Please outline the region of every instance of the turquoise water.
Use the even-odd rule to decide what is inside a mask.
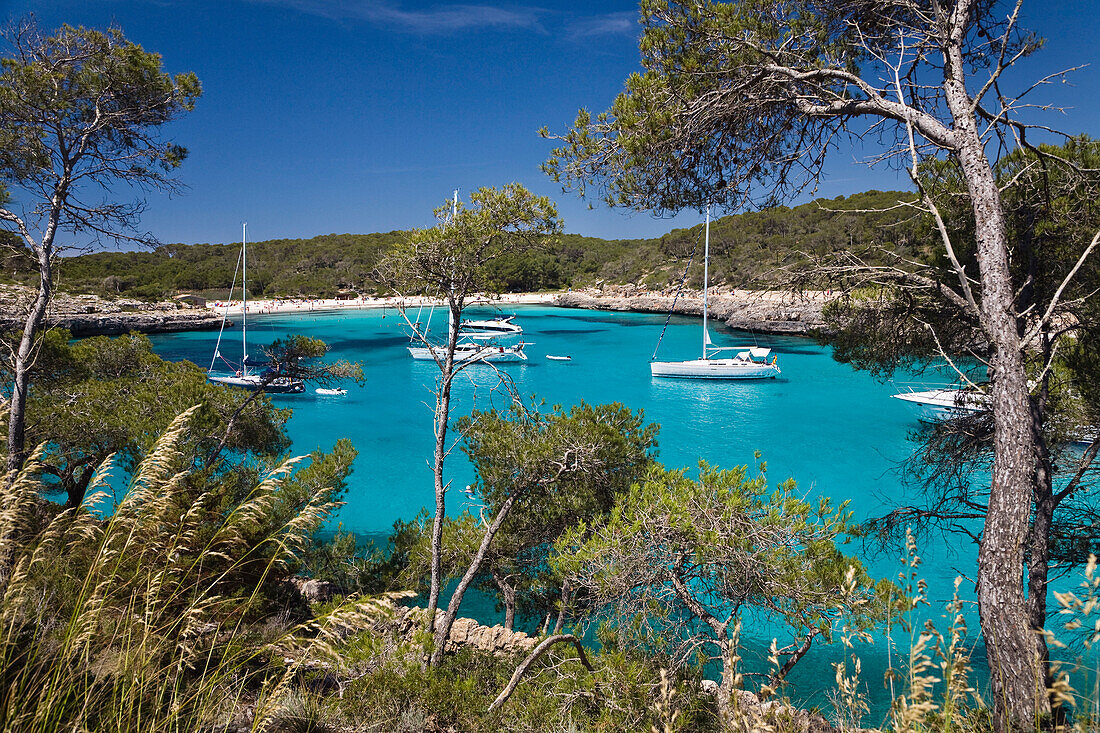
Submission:
[[[535,395],[551,404],[621,402],[660,424],[659,459],[668,467],[694,467],[701,458],[722,467],[754,463],[754,451],[761,451],[773,484],[792,477],[805,494],[848,501],[857,518],[877,515],[907,500],[898,466],[915,448],[908,435],[918,426],[910,406],[889,396],[897,389],[832,360],[829,349],[799,337],[758,336],[755,340],[774,349],[783,372],[781,378],[756,382],[705,382],[651,378],[648,363],[666,318],[662,315],[600,312],[544,307],[514,307],[530,345],[528,363],[502,366],[514,379],[521,395]],[[410,358],[400,316],[393,310],[372,309],[250,318],[250,342],[262,345],[291,332],[325,339],[337,357],[362,362],[366,378],[364,387],[350,386],[346,397],[324,397],[312,394],[274,398],[295,411],[288,428],[297,454],[330,447],[338,437],[350,437],[359,452],[340,519],[347,530],[382,539],[397,518],[408,519],[433,502],[431,462],[433,385],[437,370],[433,362],[415,362]],[[960,571],[972,577],[975,551],[970,545],[937,541],[921,548],[934,617],[950,597],[954,576]],[[468,368],[456,383],[456,417],[477,406],[505,405],[492,370],[481,366]],[[206,367],[213,351],[216,331],[152,336],[156,352],[169,359],[188,359]],[[824,700],[808,692],[833,683],[832,662],[841,649],[821,647],[796,667],[792,680],[811,702],[824,705]],[[700,349],[699,319],[673,317],[661,346],[661,359],[695,359]],[[459,511],[468,501],[459,489],[473,478],[464,456],[456,450],[449,462],[449,507]],[[885,647],[881,641],[864,653],[863,671],[873,697],[881,702]],[[866,559],[875,575],[896,577],[900,549]],[[753,335],[712,327],[715,345],[753,343]],[[485,618],[493,613],[483,600],[469,612]],[[234,359],[237,340],[227,333],[226,358]],[[770,638],[757,627],[747,635],[765,645]],[[545,354],[571,355],[571,362],[547,361]],[[446,328],[437,313],[437,328]]]

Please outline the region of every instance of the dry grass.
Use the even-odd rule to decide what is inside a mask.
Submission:
[[[110,517],[102,520],[92,509],[103,497],[93,491],[83,507],[59,513],[42,529],[38,454],[34,454],[0,500],[0,558],[4,572],[0,625],[0,731],[108,730],[113,731],[189,731],[209,729],[248,705],[253,729],[262,730],[285,708],[286,692],[304,663],[331,655],[337,632],[382,613],[384,607],[369,599],[348,602],[321,616],[258,640],[248,621],[262,603],[261,592],[273,580],[282,577],[313,531],[335,507],[328,490],[319,491],[279,527],[267,527],[282,482],[296,463],[290,460],[271,473],[240,502],[226,509],[212,490],[196,489],[180,447],[194,408],[174,420],[135,472],[127,493]],[[93,483],[99,490],[106,485],[108,461]]]

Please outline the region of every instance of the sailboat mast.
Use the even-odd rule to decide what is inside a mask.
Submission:
[[[708,203],[706,210],[705,239],[704,262],[703,305],[702,353],[702,359],[707,359],[707,347],[709,343],[709,337],[707,329],[708,316],[707,313],[707,300],[709,273],[709,238],[710,216],[710,204]]]
[[[242,359],[241,372],[242,376],[246,376],[248,372],[247,365],[247,338],[246,334],[247,328],[247,223],[242,221]]]

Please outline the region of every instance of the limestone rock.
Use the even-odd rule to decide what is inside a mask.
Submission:
[[[313,579],[309,579],[301,583],[299,590],[306,601],[313,602],[326,602],[331,600],[340,593],[337,586],[330,582]]]
[[[125,298],[110,300],[91,295],[76,295],[56,292],[45,317],[49,326],[67,328],[77,337],[97,335],[117,335],[130,332],[155,333],[219,328],[222,317],[204,308],[194,308],[180,302],[170,301],[153,303]],[[17,285],[0,285],[0,329],[21,328],[35,295],[35,289]]]
[[[834,729],[824,717],[817,713],[797,708],[784,701],[775,699],[763,700],[754,692],[747,690],[734,690],[732,704],[732,730],[748,732],[762,730],[780,730],[801,733],[833,733]],[[712,680],[702,680],[701,687],[704,694],[715,696],[719,694],[719,684]]]
[[[724,322],[731,327],[763,333],[784,334],[804,334],[823,326],[822,309],[831,298],[831,294],[816,292],[795,293],[775,291],[725,290],[708,294],[708,313],[711,318]],[[702,297],[699,291],[684,290],[677,299],[674,290],[650,293],[628,286],[563,293],[556,298],[555,304],[560,306],[603,310],[666,313],[673,309],[678,315],[702,315]]]
[[[530,652],[537,643],[536,639],[523,632],[509,631],[500,625],[484,626],[469,618],[457,618],[453,624],[447,642],[448,651],[465,646],[496,654],[505,655]],[[410,638],[418,629],[423,628],[426,609],[415,607],[407,609],[401,616],[398,626],[400,634]],[[443,611],[437,609],[437,623],[442,621]]]

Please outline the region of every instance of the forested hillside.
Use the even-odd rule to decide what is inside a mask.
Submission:
[[[804,268],[812,259],[840,249],[871,250],[872,260],[880,247],[911,258],[926,259],[930,244],[928,224],[911,209],[896,204],[906,193],[871,191],[851,196],[819,200],[793,208],[784,207],[718,218],[712,225],[711,282],[736,286],[765,285],[775,281],[781,268]],[[612,240],[566,234],[550,249],[505,260],[499,267],[497,287],[503,291],[529,291],[587,286],[598,282],[643,283],[654,289],[679,282],[692,251],[696,252],[690,280],[695,287],[701,282],[703,223],[688,229],[675,229],[658,239]],[[331,296],[344,289],[370,294],[381,290],[372,273],[380,259],[406,233],[396,231],[372,234],[329,234],[307,239],[279,239],[252,243],[249,247],[249,291],[252,296]],[[239,255],[239,243],[221,244],[168,244],[146,252],[107,252],[64,258],[59,270],[62,290],[157,298],[184,292],[222,293],[230,286]],[[31,264],[16,256],[7,258],[4,279],[33,280]]]

